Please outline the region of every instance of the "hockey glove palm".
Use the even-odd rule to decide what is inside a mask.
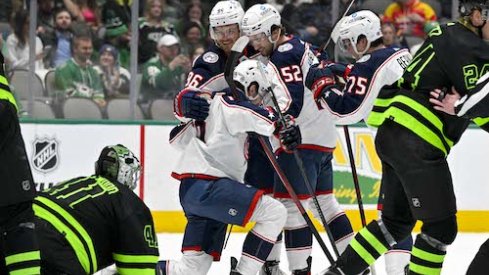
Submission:
[[[179,106],[181,113],[184,117],[202,121],[206,119],[209,113],[209,107],[210,105],[206,99],[200,96],[200,92],[196,91],[186,91],[182,91],[183,95],[179,99]]]
[[[278,130],[278,135],[282,146],[285,151],[289,152],[294,150],[301,144],[302,140],[301,134],[299,126],[295,124],[295,121],[293,117],[289,115],[285,115],[285,126],[281,122]]]

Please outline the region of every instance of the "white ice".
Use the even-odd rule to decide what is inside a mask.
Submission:
[[[454,243],[449,247],[447,255],[445,259],[442,275],[461,275],[465,274],[468,266],[482,243],[489,238],[489,233],[480,234],[470,233],[459,233]],[[240,258],[241,248],[245,235],[244,233],[232,233],[228,243],[222,254],[220,262],[214,262],[208,274],[211,275],[224,275],[229,274],[230,265],[228,259],[232,256]],[[160,255],[160,259],[179,259],[181,255],[180,249],[183,236],[182,234],[158,234]],[[312,274],[316,274],[322,270],[329,266],[329,262],[317,243],[313,245],[313,257]],[[383,258],[380,258],[375,265],[377,275],[385,275]],[[282,251],[281,267],[283,271],[287,271],[287,263],[285,251]],[[326,239],[325,232],[320,235]]]

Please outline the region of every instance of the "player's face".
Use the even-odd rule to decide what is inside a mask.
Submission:
[[[269,40],[265,33],[258,33],[260,34],[252,35],[249,37],[251,45],[253,46],[256,51],[260,52],[261,55],[266,56],[270,56],[273,50],[273,45]]]
[[[248,88],[247,92],[246,94],[248,98],[253,103],[251,104],[257,105],[261,104],[262,100],[262,97],[259,95],[258,90],[258,86],[256,83],[252,83]]]
[[[233,25],[222,26],[216,27],[214,28],[214,32],[217,44],[226,52],[230,52],[232,47],[237,39],[238,39],[240,35],[240,31],[238,26],[237,24],[233,24]]]

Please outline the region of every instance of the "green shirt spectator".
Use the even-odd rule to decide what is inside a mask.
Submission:
[[[180,47],[178,39],[173,35],[168,34],[161,37],[157,44],[158,56],[151,59],[144,65],[140,102],[146,102],[160,98],[166,98],[170,99],[174,97],[175,93],[179,91],[183,86],[183,76],[191,69],[191,63],[188,57],[179,53]]]
[[[90,58],[93,51],[92,42],[89,37],[76,37],[73,42],[73,58],[67,61],[67,62],[56,69],[55,80],[56,89],[61,93],[63,98],[72,97],[79,97],[92,98],[100,107],[104,107],[106,103],[104,97],[102,83],[100,77],[91,63]]]

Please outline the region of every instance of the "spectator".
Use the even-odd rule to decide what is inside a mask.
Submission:
[[[201,46],[194,48],[190,55],[189,55],[191,63],[193,64],[197,58],[205,52],[205,48],[204,46]]]
[[[13,14],[12,27],[13,33],[8,36],[6,42],[6,57],[7,63],[10,67],[10,69],[28,69],[29,65],[29,54],[30,50],[29,43],[29,19],[27,10],[22,10]],[[43,50],[43,45],[39,37],[36,36],[35,41],[35,69],[38,70],[44,69],[43,59],[44,55]]]
[[[203,11],[202,7],[200,3],[189,3],[187,6],[185,13],[182,19],[177,22],[176,27],[177,33],[182,37],[184,37],[184,30],[186,25],[190,22],[194,22],[199,25],[197,26],[200,28],[202,39],[203,39],[208,36],[207,35],[208,30],[208,26],[203,20]]]
[[[204,39],[202,35],[201,30],[198,24],[192,21],[190,21],[185,24],[182,37],[182,52],[185,54],[189,54],[193,52],[195,48],[200,47],[204,44]]]
[[[130,62],[130,44],[131,36],[128,27],[119,21],[115,21],[112,25],[106,27],[105,38],[105,42],[114,46],[119,52],[119,60],[122,67],[129,68]]]
[[[409,37],[411,36],[423,38],[425,34],[423,29],[426,22],[437,20],[437,16],[430,5],[419,0],[394,0],[386,9],[384,13],[384,22],[392,22],[401,33],[400,35]]]
[[[104,94],[106,100],[113,98],[119,98],[123,97],[127,98],[129,94],[130,74],[128,70],[120,66],[118,59],[118,53],[117,49],[113,45],[106,44],[101,47],[100,52],[99,61],[99,65],[94,67],[98,73],[102,81]]]
[[[92,64],[90,60],[93,50],[92,41],[89,36],[74,37],[72,46],[73,52],[73,57],[61,66],[56,69],[55,76],[55,83],[56,87],[62,94],[62,98],[73,97],[81,97],[93,99],[100,107],[104,107],[106,104],[104,97],[101,79]]]
[[[188,57],[179,53],[180,49],[179,41],[175,36],[167,34],[160,38],[157,45],[158,55],[147,62],[144,66],[140,102],[143,103],[148,103],[155,99],[162,98],[166,98],[170,99],[174,97],[175,93],[181,89],[183,85],[182,80],[184,74],[189,72],[191,64]]]
[[[139,63],[145,63],[156,54],[156,46],[158,41],[163,35],[168,34],[176,35],[176,33],[173,25],[163,19],[164,1],[162,0],[147,0],[145,8],[145,16],[139,19],[139,58]]]
[[[46,45],[46,42],[44,38],[46,35],[53,36],[55,23],[53,13],[54,5],[54,1],[50,0],[39,0],[38,3],[38,20],[37,18],[38,24],[37,33],[41,39],[44,45]]]
[[[126,29],[130,26],[131,16],[131,8],[129,2],[129,0],[125,1],[113,0],[107,0],[102,7],[102,21],[104,26],[108,29],[125,25]]]
[[[400,45],[398,40],[397,33],[395,26],[391,23],[384,23],[382,24],[383,44],[387,47],[399,47]]]
[[[68,10],[64,9],[60,9],[56,11],[54,18],[55,18],[54,33],[46,32],[44,33],[43,37],[46,47],[52,47],[48,53],[47,57],[49,66],[54,68],[60,66],[72,57],[71,52],[71,46],[73,34],[72,31],[72,18]]]

